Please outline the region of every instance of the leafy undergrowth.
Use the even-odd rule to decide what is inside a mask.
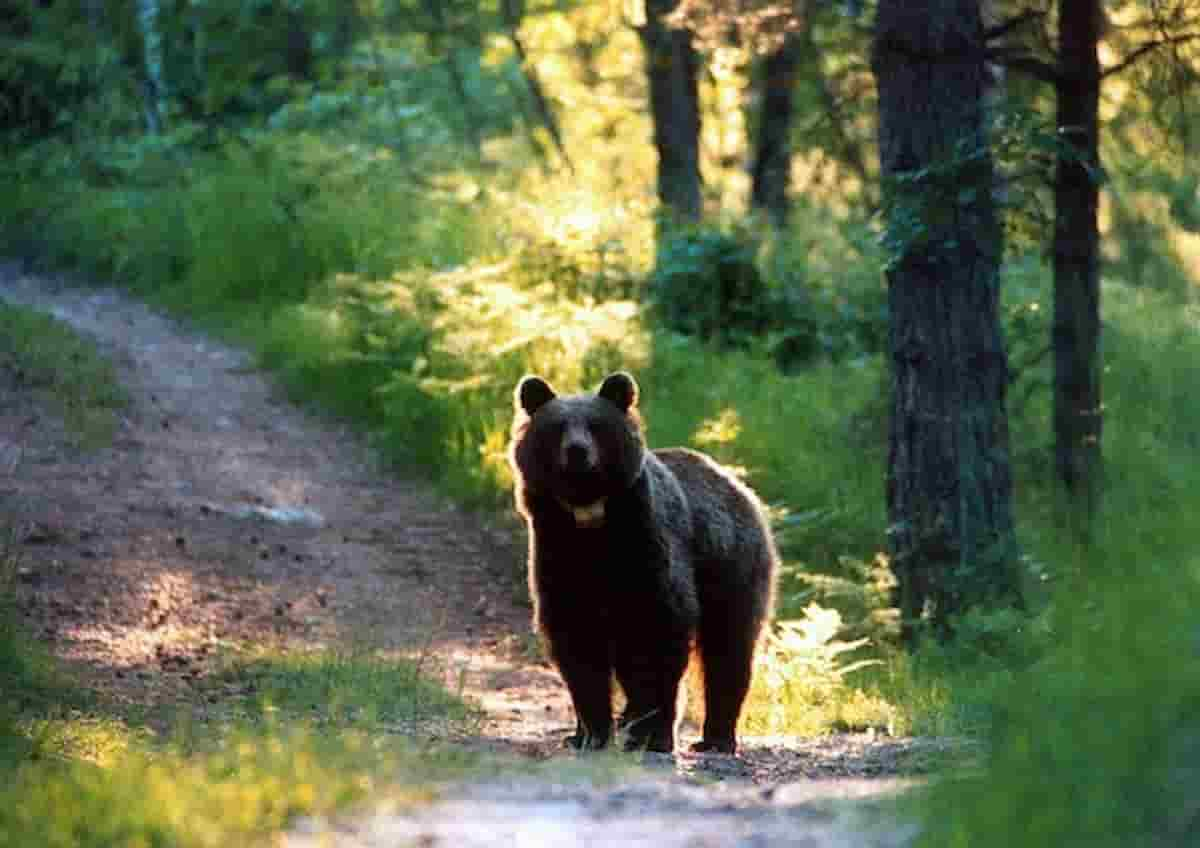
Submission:
[[[755,659],[755,671],[745,713],[740,724],[741,732],[749,734],[817,736],[832,731],[853,731],[876,730],[894,735],[899,731],[897,710],[876,692],[854,686],[849,674],[883,664],[879,659],[850,660],[843,657],[863,647],[868,640],[843,641],[836,637],[843,627],[840,616],[834,609],[824,609],[813,604],[805,609],[803,618],[779,623],[768,636]]]
[[[1195,793],[1200,780],[1200,637],[1194,613],[1200,600],[1200,563],[1191,549],[1173,548],[1190,513],[1168,508],[1155,518],[1142,512],[1141,532],[1132,535],[1104,533],[1100,549],[1078,562],[1078,571],[1065,579],[1055,611],[1054,641],[1040,661],[1013,675],[991,698],[992,720],[986,729],[990,752],[979,769],[948,777],[933,789],[924,807],[925,846],[987,848],[1011,845],[1052,846],[1069,845],[1176,848],[1200,844],[1200,816]]]

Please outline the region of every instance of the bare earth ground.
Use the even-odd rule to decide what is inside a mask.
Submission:
[[[19,605],[34,632],[106,695],[156,714],[219,709],[219,698],[203,682],[219,668],[223,647],[268,644],[297,648],[334,647],[432,653],[449,679],[487,713],[473,746],[539,758],[560,756],[559,741],[572,725],[568,699],[553,670],[528,653],[529,609],[514,600],[512,576],[523,555],[523,542],[504,523],[492,526],[436,496],[426,485],[382,473],[362,439],[342,425],[290,405],[242,352],[211,341],[112,289],[79,288],[0,266],[0,297],[42,309],[97,339],[132,399],[110,447],[89,454],[70,448],[58,424],[0,369],[0,512],[16,518],[16,546],[24,554],[18,584]],[[294,846],[473,845],[901,845],[912,835],[892,827],[870,834],[826,802],[891,793],[904,785],[896,771],[940,747],[937,741],[840,736],[820,740],[750,739],[739,758],[684,754],[649,761],[657,778],[607,789],[524,781],[450,788],[442,801],[417,813],[378,813],[331,823],[304,822],[286,841]]]

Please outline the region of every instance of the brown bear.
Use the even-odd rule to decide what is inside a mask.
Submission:
[[[750,683],[754,650],[773,603],[777,553],[761,503],[747,487],[706,455],[686,449],[647,450],[637,409],[638,387],[632,376],[618,372],[605,379],[597,394],[560,396],[541,378],[527,375],[517,386],[510,457],[516,480],[516,501],[529,529],[529,575],[535,622],[571,695],[578,728],[565,742],[576,748],[603,748],[613,734],[613,677],[626,695],[626,708],[618,723],[629,749],[674,750],[678,689],[694,648],[702,664],[705,699],[703,737],[691,750],[735,753],[737,721]]]

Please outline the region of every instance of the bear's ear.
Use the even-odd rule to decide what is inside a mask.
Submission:
[[[556,397],[555,391],[545,380],[536,376],[525,376],[518,384],[514,397],[517,406],[527,414],[531,416],[545,404]]]
[[[638,397],[638,385],[632,376],[625,372],[616,372],[605,379],[599,391],[598,395],[610,401],[623,411],[627,411],[637,403]]]

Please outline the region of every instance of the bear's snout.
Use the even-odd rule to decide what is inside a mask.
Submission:
[[[566,442],[563,447],[562,464],[566,470],[572,472],[583,472],[592,470],[595,466],[595,452],[589,443],[580,441]]]
[[[587,429],[582,427],[568,427],[563,437],[560,456],[560,462],[563,469],[571,473],[579,473],[592,471],[596,468],[598,461],[596,446]]]

